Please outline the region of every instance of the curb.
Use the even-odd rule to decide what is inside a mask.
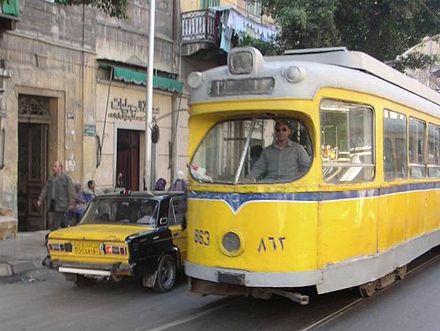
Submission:
[[[0,261],[0,278],[6,278],[23,274],[40,268],[40,266],[37,266],[35,262],[31,261],[27,260],[29,261],[15,261],[11,262],[5,261]]]

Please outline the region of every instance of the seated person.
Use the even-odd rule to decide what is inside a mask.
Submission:
[[[156,220],[153,215],[154,213],[154,206],[148,203],[143,203],[140,208],[139,213],[139,218],[136,223],[140,224],[155,225],[156,225]]]
[[[287,120],[281,120],[276,122],[275,127],[275,134],[276,142],[265,148],[258,159],[253,166],[250,175],[250,177],[256,180],[271,181],[285,181],[292,180],[301,176],[309,168],[311,161],[310,157],[303,147],[299,144],[294,142],[289,139],[292,131]]]

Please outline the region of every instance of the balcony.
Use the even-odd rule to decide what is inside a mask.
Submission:
[[[7,30],[15,30],[16,26],[16,23],[21,20],[18,18],[19,14],[19,0],[5,0],[1,6],[0,7],[0,33]]]
[[[182,56],[191,56],[197,53],[203,54],[204,59],[210,55],[215,56],[228,54],[231,48],[236,47],[239,40],[239,36],[248,35],[254,38],[268,41],[275,37],[277,33],[275,26],[271,25],[266,25],[251,17],[247,16],[230,6],[222,6],[209,9],[181,13],[182,37]]]
[[[182,56],[190,56],[202,50],[217,49],[219,45],[218,28],[218,19],[216,19],[217,12],[208,9],[206,10],[202,10],[187,12],[181,14],[182,44]]]

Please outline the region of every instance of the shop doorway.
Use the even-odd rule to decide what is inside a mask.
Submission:
[[[46,208],[44,202],[41,208],[36,204],[39,195],[47,179],[48,145],[49,115],[49,98],[43,97],[23,95],[19,95],[18,151],[18,231],[34,231],[47,229]]]
[[[140,131],[119,129],[117,131],[117,165],[116,169],[117,171],[116,175],[122,174],[120,186],[122,185],[126,188],[134,191],[139,189],[139,178],[140,170],[139,172],[140,162]]]

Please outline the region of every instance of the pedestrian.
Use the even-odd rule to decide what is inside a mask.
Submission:
[[[153,190],[158,191],[165,191],[165,188],[167,183],[165,179],[161,177],[161,178],[158,179],[155,184],[155,189]]]
[[[85,211],[87,207],[87,204],[82,186],[79,182],[75,186],[76,195],[75,198],[75,205],[73,210],[74,216],[74,223],[77,224],[81,218]],[[73,225],[75,224],[69,223],[69,225]]]
[[[52,168],[52,175],[48,180],[46,184],[43,188],[37,201],[37,205],[40,207],[43,201],[46,200],[49,216],[49,229],[54,230],[66,226],[65,221],[67,215],[66,215],[69,210],[73,210],[75,201],[75,191],[72,180],[68,175],[64,174],[62,164],[58,161],[54,161]]]
[[[186,190],[186,188],[185,175],[183,171],[179,170],[178,172],[177,170],[177,178],[171,186],[170,189],[170,191],[174,191],[185,192]]]
[[[89,180],[87,183],[87,187],[88,188],[84,189],[83,195],[84,193],[84,198],[86,202],[87,205],[91,202],[96,195],[95,188],[95,181],[93,180]]]

